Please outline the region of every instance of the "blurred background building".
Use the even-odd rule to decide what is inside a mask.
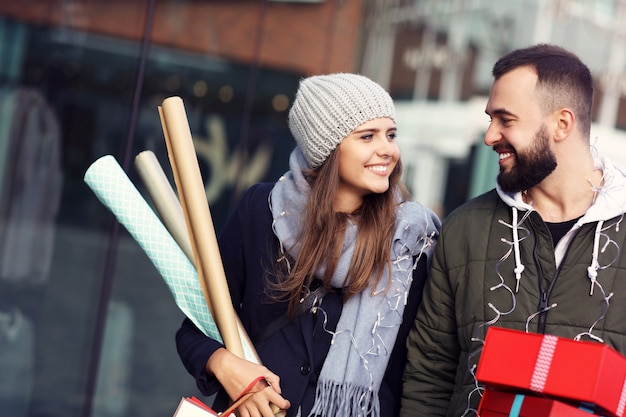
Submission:
[[[497,164],[494,153],[481,142],[489,121],[483,110],[491,81],[490,68],[498,57],[510,50],[539,42],[557,43],[575,52],[589,65],[595,80],[593,143],[626,167],[626,75],[626,0],[19,0],[0,0],[0,366],[0,415],[10,417],[66,417],[171,416],[181,396],[200,395],[178,358],[173,337],[183,316],[149,258],[84,183],[83,176],[90,164],[102,155],[113,154],[141,192],[145,191],[134,166],[134,157],[143,150],[153,150],[173,184],[157,107],[167,97],[180,96],[184,101],[216,229],[220,228],[242,191],[257,181],[274,181],[287,170],[287,158],[294,145],[286,124],[287,112],[301,77],[329,72],[360,72],[388,88],[398,107],[398,125],[407,182],[415,198],[444,216],[469,198],[494,186]]]

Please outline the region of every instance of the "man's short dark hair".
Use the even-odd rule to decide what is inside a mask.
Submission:
[[[559,46],[547,44],[539,44],[512,51],[499,59],[494,66],[492,73],[496,80],[510,71],[520,67],[529,66],[535,70],[538,78],[538,89],[543,98],[542,110],[546,113],[565,107],[571,109],[578,121],[579,130],[588,137],[590,133],[592,104],[593,104],[593,80],[589,68],[573,53]]]

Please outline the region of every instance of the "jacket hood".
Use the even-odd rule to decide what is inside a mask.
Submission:
[[[588,274],[591,281],[592,291],[596,281],[597,272],[601,267],[598,261],[600,250],[600,236],[607,220],[617,218],[615,222],[610,222],[608,227],[615,227],[617,231],[626,211],[626,171],[614,165],[608,158],[599,156],[594,153],[595,168],[601,170],[603,174],[601,186],[593,187],[597,194],[594,203],[558,243],[555,248],[555,260],[558,266],[564,258],[568,245],[576,230],[584,224],[597,222],[593,249],[592,262],[588,269]],[[526,218],[534,209],[531,205],[524,203],[521,192],[513,193],[506,193],[497,185],[497,193],[504,202],[511,207],[513,221],[510,226],[512,231],[512,245],[516,263],[515,270],[516,278],[519,282],[525,267],[519,254],[520,237],[519,231]],[[526,212],[523,215],[517,212]]]
[[[595,187],[597,192],[596,200],[579,221],[579,225],[587,223],[610,219],[623,214],[626,210],[626,171],[624,168],[614,165],[607,157],[594,155],[595,166],[603,172],[603,185],[599,187]],[[522,196],[522,192],[512,193],[504,192],[498,184],[496,187],[497,193],[504,202],[511,207],[521,211],[530,211],[534,210],[532,206],[524,202]]]

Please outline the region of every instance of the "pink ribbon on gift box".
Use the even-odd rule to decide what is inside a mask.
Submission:
[[[626,377],[622,386],[622,390],[620,396],[620,398],[618,404],[617,415],[622,416],[623,416],[626,405]]]
[[[552,361],[558,341],[558,337],[551,335],[545,335],[542,340],[530,383],[530,390],[537,392],[543,392],[546,384]],[[626,405],[626,378],[623,383],[617,410],[616,414],[619,416],[623,416]]]
[[[551,335],[545,335],[542,339],[541,345],[530,382],[530,389],[537,392],[543,392],[548,376],[551,364],[556,348],[558,337]]]

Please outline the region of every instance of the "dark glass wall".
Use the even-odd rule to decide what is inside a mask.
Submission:
[[[138,1],[124,19],[136,22],[135,39],[42,22],[16,15],[0,15],[0,297],[0,415],[13,417],[124,416],[171,416],[182,396],[199,395],[192,378],[184,370],[175,351],[174,335],[183,316],[148,256],[84,182],[83,177],[90,164],[103,155],[113,155],[143,195],[145,190],[134,166],[134,157],[143,150],[152,150],[174,185],[157,108],[167,96],[180,96],[184,101],[216,229],[220,228],[241,191],[257,181],[273,181],[285,171],[293,144],[286,125],[286,109],[302,74],[253,62],[243,62],[149,42],[156,2]],[[48,2],[50,14],[68,12],[64,8],[84,4],[80,2]],[[177,2],[177,7],[193,7],[195,1]],[[108,2],[92,2],[82,7],[98,7]]]

